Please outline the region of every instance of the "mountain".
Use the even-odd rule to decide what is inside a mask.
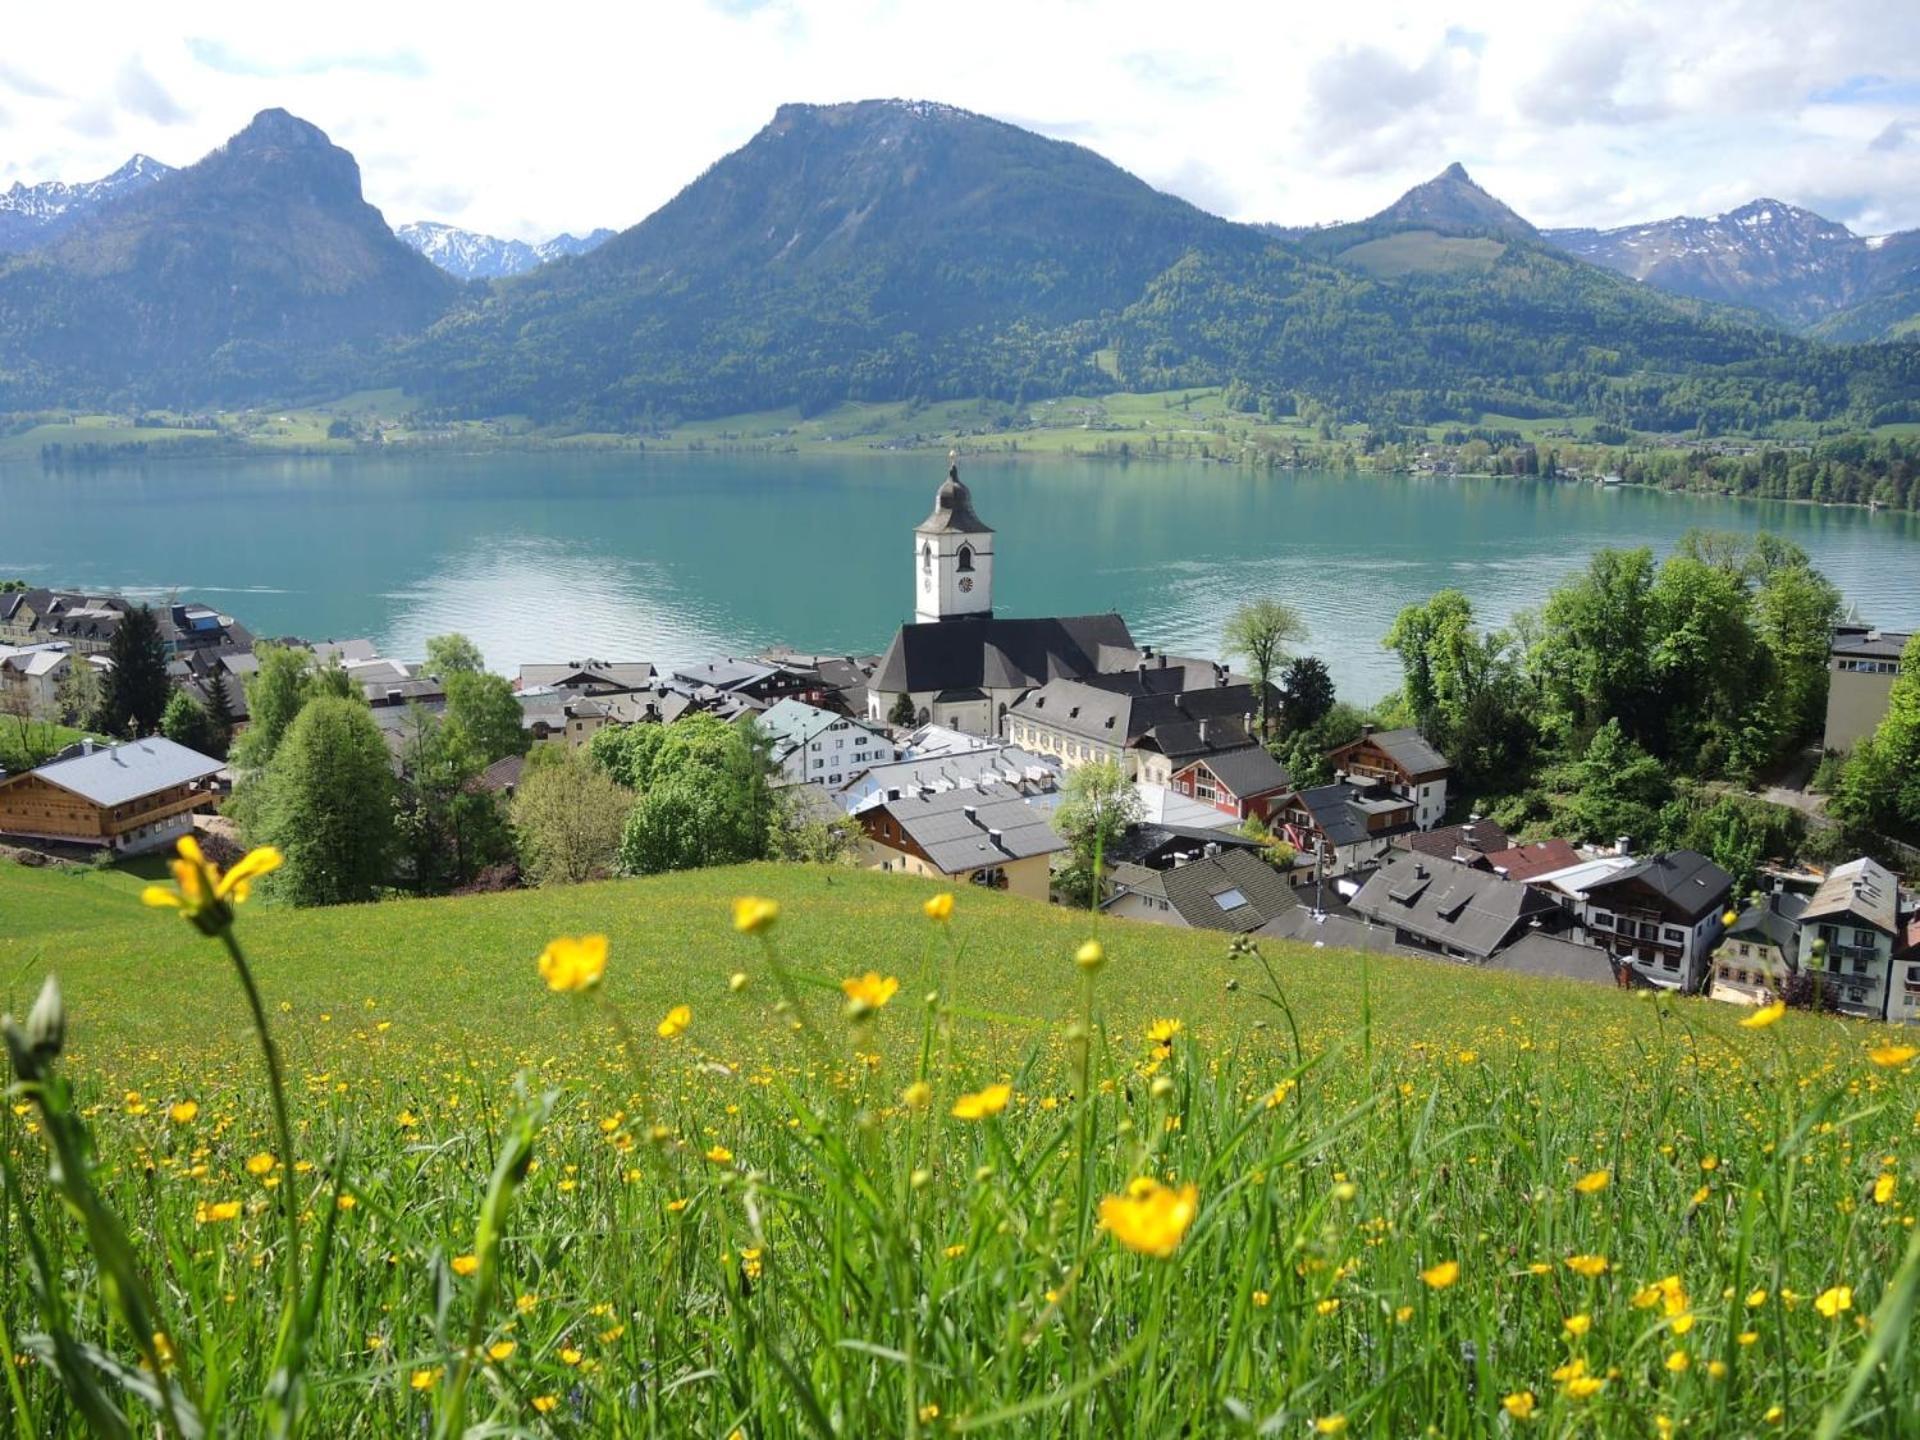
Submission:
[[[453,301],[459,285],[394,237],[376,209],[363,200],[357,163],[314,126],[281,110],[268,110],[204,159],[87,214],[47,245],[0,263],[0,409],[91,399],[178,405],[237,402],[315,387],[351,388],[380,341],[425,328]]]
[[[613,230],[601,227],[580,238],[566,232],[538,244],[504,239],[437,222],[423,221],[404,224],[396,231],[397,237],[447,272],[463,280],[503,278],[524,273],[554,259],[587,253],[613,236]]]
[[[1235,394],[1284,413],[1308,401],[1342,414],[1413,423],[1504,415],[1602,414],[1649,429],[1746,427],[1781,419],[1900,413],[1920,391],[1920,360],[1822,353],[1736,313],[1641,286],[1557,251],[1456,166],[1360,225],[1285,234],[1224,221],[1152,188],[1086,149],[949,107],[897,100],[828,106],[791,105],[652,216],[576,262],[500,282],[401,349],[397,379],[432,403],[466,414],[524,413],[546,421],[632,428],[659,419],[797,406],[809,414],[844,400],[1020,396],[1235,383]]]
[[[30,186],[16,181],[9,190],[0,193],[0,254],[27,250],[48,242],[104,204],[140,190],[175,172],[173,168],[142,154],[136,154],[113,173],[98,180],[71,184],[53,180]]]

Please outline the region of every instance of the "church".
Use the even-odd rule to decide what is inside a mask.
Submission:
[[[913,531],[914,621],[899,628],[875,670],[869,689],[868,720],[880,724],[904,718],[910,707],[913,724],[935,723],[979,735],[999,736],[1006,711],[1027,692],[1056,679],[1073,679],[1134,666],[1139,655],[1123,617],[1112,613],[1074,617],[1022,619],[996,617],[993,604],[994,532],[979,518],[955,460],[935,495],[932,511]]]

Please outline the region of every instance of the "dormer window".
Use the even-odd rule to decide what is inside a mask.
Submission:
[[[962,572],[971,572],[974,568],[972,547],[964,542],[959,548],[956,569]]]

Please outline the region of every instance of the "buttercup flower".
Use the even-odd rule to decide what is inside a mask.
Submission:
[[[1535,1397],[1531,1391],[1523,1390],[1509,1394],[1503,1398],[1502,1405],[1506,1412],[1516,1420],[1527,1420],[1533,1415],[1536,1405]]]
[[[954,909],[955,899],[951,892],[943,892],[927,899],[923,905],[923,912],[928,918],[937,922],[944,922],[950,919]]]
[[[1761,1007],[1739,1022],[1742,1027],[1753,1029],[1765,1028],[1775,1023],[1784,1015],[1786,1007],[1784,1001],[1776,1000],[1771,1003]]]
[[[1609,1263],[1604,1256],[1581,1254],[1568,1257],[1565,1262],[1568,1267],[1586,1278],[1595,1278],[1608,1271]]]
[[[672,1008],[656,1027],[658,1036],[665,1039],[672,1039],[684,1032],[691,1024],[692,1014],[690,1006],[682,1004]]]
[[[1874,1065],[1886,1068],[1897,1068],[1905,1065],[1920,1053],[1920,1047],[1901,1044],[1890,1044],[1877,1047],[1868,1052],[1868,1058]]]
[[[1850,1286],[1840,1285],[1828,1289],[1820,1294],[1814,1301],[1815,1308],[1824,1318],[1835,1319],[1843,1312],[1852,1309],[1852,1290]]]
[[[776,901],[757,897],[740,897],[733,901],[732,911],[734,928],[742,934],[758,934],[770,927],[778,918],[781,909]]]
[[[1428,1287],[1437,1290],[1448,1288],[1457,1282],[1462,1268],[1457,1260],[1446,1260],[1420,1271],[1420,1278]]]
[[[217,865],[206,859],[193,835],[185,835],[176,844],[177,857],[169,863],[175,882],[174,886],[149,885],[142,891],[141,900],[149,906],[178,909],[206,935],[216,935],[231,927],[233,906],[247,901],[252,882],[283,865],[282,853],[274,847],[259,847],[247,853],[231,870],[223,874]]]
[[[580,937],[559,937],[549,943],[538,958],[539,973],[552,991],[559,993],[582,993],[597,986],[603,978],[608,952],[608,941],[606,935],[588,935]]]
[[[1198,1212],[1198,1187],[1190,1182],[1175,1191],[1149,1176],[1134,1180],[1124,1194],[1104,1197],[1099,1205],[1099,1223],[1120,1243],[1135,1252],[1167,1259],[1177,1248]]]
[[[844,979],[840,986],[848,1001],[848,1010],[858,1018],[884,1006],[899,989],[899,981],[893,977],[881,977],[877,972],[869,971],[863,976]]]
[[[1610,1171],[1603,1169],[1585,1174],[1575,1182],[1574,1189],[1581,1194],[1593,1194],[1606,1189],[1610,1182]]]
[[[1011,1086],[1006,1084],[993,1084],[978,1092],[963,1094],[957,1098],[951,1112],[955,1118],[971,1121],[998,1115],[1004,1111],[1011,1097]]]

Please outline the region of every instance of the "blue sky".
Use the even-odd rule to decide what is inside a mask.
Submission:
[[[1920,3],[1911,0],[1493,3],[1148,3],[1144,0],[678,0],[520,8],[336,0],[319,10],[217,1],[178,7],[105,3],[14,8],[0,60],[0,182],[94,178],[140,150],[174,164],[191,162],[267,106],[282,105],[318,124],[360,159],[367,195],[394,222],[433,218],[519,238],[636,222],[767,121],[778,103],[901,96],[958,104],[1091,146],[1155,184],[1233,218],[1302,224],[1360,217],[1455,160],[1538,224],[1608,224],[1728,209],[1760,194],[1805,205],[1868,233],[1920,226]]]

